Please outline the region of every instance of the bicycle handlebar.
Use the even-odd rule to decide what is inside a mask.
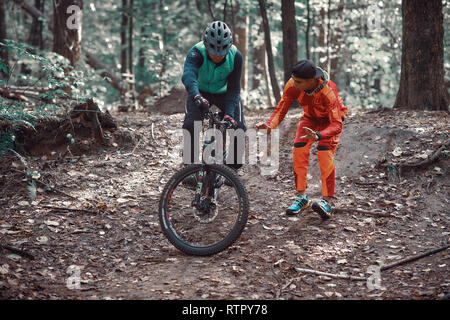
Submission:
[[[218,115],[218,112],[214,113],[210,110],[209,109],[207,116],[212,123],[215,124],[223,125],[227,125],[227,122],[222,120],[216,120],[215,114],[216,115]]]

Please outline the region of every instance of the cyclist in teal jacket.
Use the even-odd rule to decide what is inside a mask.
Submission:
[[[203,121],[211,105],[216,105],[221,111],[221,117],[228,122],[228,128],[240,128],[246,131],[242,102],[240,96],[240,85],[243,63],[242,53],[232,44],[232,32],[225,23],[220,21],[214,21],[205,30],[202,41],[194,45],[188,53],[185,61],[182,81],[188,93],[185,108],[185,115],[183,128],[189,131],[191,139],[185,139],[184,146],[185,151],[190,148],[191,159],[184,159],[185,164],[192,163],[199,158],[194,153],[194,144],[199,138],[194,136],[194,121]],[[237,154],[237,136],[234,142],[235,157],[230,164],[227,160],[227,165],[237,170],[243,165]]]

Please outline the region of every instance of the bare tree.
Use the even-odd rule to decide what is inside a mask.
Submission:
[[[4,1],[0,1],[0,42],[2,42],[3,43],[7,36],[6,33],[6,20],[5,22],[6,17],[5,14]],[[3,63],[3,64],[7,70],[8,68],[8,50],[5,46],[0,46],[0,59]],[[7,73],[2,70],[4,69],[0,68],[0,74],[3,78],[7,79]]]

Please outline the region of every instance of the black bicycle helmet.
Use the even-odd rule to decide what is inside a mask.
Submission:
[[[213,21],[206,29],[203,37],[203,41],[207,51],[211,54],[215,56],[226,56],[231,48],[232,42],[232,35],[231,31],[227,25],[223,22],[219,21]]]

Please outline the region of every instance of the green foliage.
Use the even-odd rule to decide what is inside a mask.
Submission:
[[[326,69],[326,59],[319,60],[321,53],[329,53],[331,58],[338,58],[337,69],[333,80],[337,83],[346,103],[353,107],[385,105],[392,106],[398,87],[400,70],[402,21],[401,14],[401,0],[387,1],[355,0],[309,0],[311,10],[310,21],[310,41],[311,59]],[[267,88],[263,77],[259,88],[251,91],[253,79],[262,77],[254,72],[254,48],[264,41],[264,35],[259,28],[261,22],[258,1],[244,0],[224,1],[180,0],[165,1],[157,0],[134,0],[134,8],[125,8],[128,15],[133,17],[133,61],[137,92],[149,86],[159,95],[164,95],[174,86],[182,86],[181,77],[186,53],[196,42],[200,41],[203,30],[214,18],[224,20],[234,29],[237,25],[237,16],[249,17],[247,65],[249,88],[245,89],[250,107],[267,106],[266,97]],[[122,5],[121,1],[106,1],[84,0],[83,6],[82,50],[92,52],[116,74],[120,73],[120,65]],[[59,70],[61,57],[47,53],[29,55],[30,48],[22,44],[15,49],[24,61],[34,62],[32,75],[16,75],[19,82],[31,84],[44,74],[42,84],[50,86],[55,90],[42,95],[47,98],[65,95]],[[78,75],[72,70],[75,82],[71,87],[81,100],[82,94],[77,88],[84,86],[84,95],[96,97],[100,107],[108,107],[120,103],[120,95],[100,75],[102,71],[95,71],[84,62],[80,61]],[[281,1],[266,0],[274,57],[274,62],[278,83],[283,86],[283,63],[281,17]],[[22,18],[26,15],[22,10],[14,8],[13,2],[6,2],[8,32],[18,43],[26,42],[29,32],[29,20]],[[298,59],[306,57],[306,0],[295,0],[298,44]],[[450,51],[448,47],[449,27],[448,21],[450,14],[448,0],[443,0],[444,7],[445,53],[444,59],[447,81],[450,73]],[[371,29],[368,23],[370,13],[369,6],[378,6],[381,26]],[[321,29],[329,24],[331,28],[327,33],[330,43],[324,46],[320,45]],[[52,33],[44,27],[44,40],[46,51],[51,51]],[[45,3],[45,13],[52,12],[52,1]],[[6,65],[0,61],[0,70],[5,71]],[[341,38],[339,44],[334,43],[337,38]],[[239,7],[239,13],[231,12]],[[325,10],[325,16],[321,16],[321,10]],[[343,11],[338,11],[339,6],[343,6]],[[0,85],[4,85],[5,80],[0,80]]]
[[[5,155],[7,155],[12,148],[15,140],[15,135],[10,131],[6,132],[0,132],[0,158],[4,156]]]
[[[0,70],[1,70],[6,74],[8,74],[8,70],[6,66],[2,60],[0,58]],[[0,83],[1,84],[5,83],[4,82],[3,80],[2,83]]]
[[[34,126],[35,116],[31,114],[26,114],[23,110],[20,105],[7,104],[4,99],[0,98],[0,158],[5,155],[6,155],[13,149],[15,142],[15,133],[20,127],[25,126],[31,128],[35,130]]]
[[[47,91],[32,97],[32,106],[24,102],[6,99],[0,96],[0,157],[6,155],[15,148],[15,134],[20,128],[27,127],[35,131],[35,124],[38,119],[46,118],[56,119],[65,117],[66,113],[72,102],[82,103],[87,97],[82,95],[78,88],[83,84],[82,73],[73,69],[65,58],[53,53],[45,53],[41,55],[34,53],[35,49],[29,45],[6,39],[0,45],[8,49],[11,67],[7,79],[1,83],[4,87],[19,86],[32,88],[36,86],[47,89]],[[15,67],[24,63],[32,69],[25,74]],[[70,89],[74,98],[70,97],[63,89]],[[0,59],[0,69],[6,68],[5,62]],[[57,101],[55,103],[44,101]]]

